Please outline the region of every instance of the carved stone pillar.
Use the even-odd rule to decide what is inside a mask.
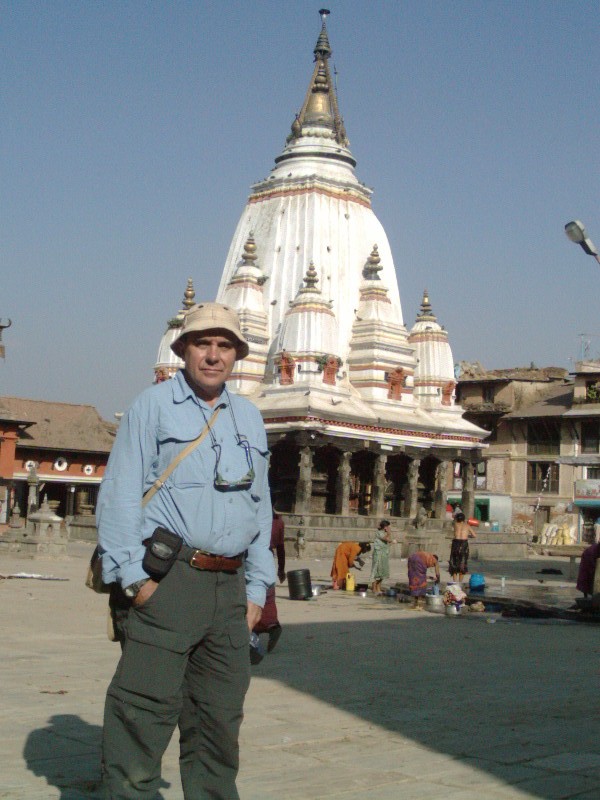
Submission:
[[[467,519],[473,517],[475,506],[475,491],[475,466],[469,463],[465,463],[462,468],[463,480],[463,485],[461,501],[461,507]]]
[[[312,490],[313,451],[309,446],[305,446],[300,451],[299,476],[296,489],[296,498],[294,512],[296,514],[302,515],[310,513],[310,506]]]
[[[408,493],[407,500],[407,515],[411,520],[416,519],[418,507],[418,480],[420,463],[420,459],[413,459],[410,463],[408,469],[408,480],[407,489]]]
[[[445,519],[446,499],[448,472],[450,462],[446,461],[441,461],[436,468],[435,481],[433,515],[435,519]]]
[[[343,452],[338,469],[338,474],[336,480],[336,514],[348,516],[350,512],[350,505],[349,500],[350,496],[351,452]]]
[[[382,517],[384,513],[385,494],[386,484],[386,471],[387,455],[378,455],[374,465],[372,494],[370,512],[370,516]]]

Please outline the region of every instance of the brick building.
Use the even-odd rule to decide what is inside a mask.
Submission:
[[[116,425],[103,420],[93,406],[61,403],[12,397],[0,397],[0,524],[5,523],[15,501],[25,516],[33,492],[39,498],[44,494],[53,508],[61,517],[93,513],[98,490],[115,436]]]

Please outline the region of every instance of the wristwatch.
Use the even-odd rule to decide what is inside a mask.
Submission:
[[[135,598],[143,586],[151,579],[146,578],[137,581],[129,585],[123,589],[125,596],[131,599]]]

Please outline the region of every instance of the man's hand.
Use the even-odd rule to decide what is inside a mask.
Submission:
[[[281,584],[282,583],[284,582],[286,578],[286,574],[285,570],[280,570],[278,573],[278,578]]]
[[[262,613],[262,608],[256,604],[248,600],[247,608],[247,612],[246,617],[249,629],[251,632],[260,620]]]
[[[149,599],[158,587],[158,583],[151,579],[149,579],[141,588],[138,593],[133,600],[132,603],[135,607],[142,606]]]

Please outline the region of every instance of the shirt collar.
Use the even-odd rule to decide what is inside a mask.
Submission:
[[[173,391],[173,401],[178,404],[190,399],[194,402],[201,405],[210,411],[214,410],[214,406],[210,406],[203,400],[196,395],[185,379],[184,371],[181,368],[171,380]],[[220,394],[220,403],[228,403],[228,394],[225,390],[224,384]]]

